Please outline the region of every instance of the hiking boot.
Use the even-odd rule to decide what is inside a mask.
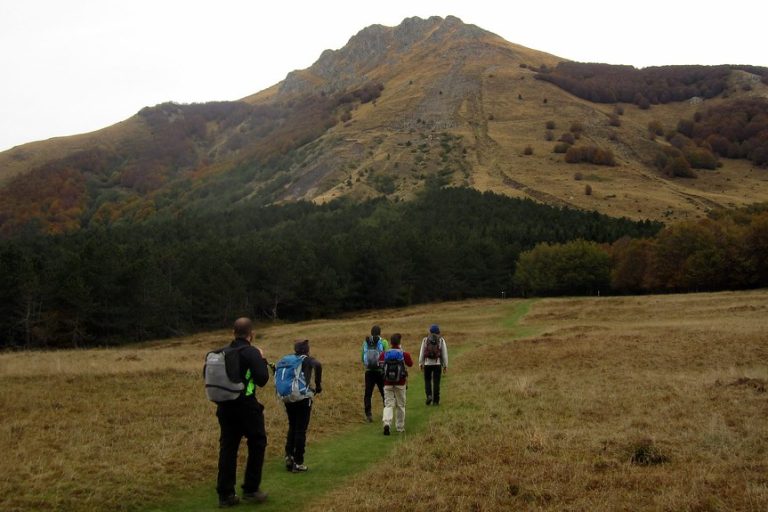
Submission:
[[[298,473],[305,472],[309,469],[306,465],[302,464],[294,464],[292,470],[293,473]]]
[[[291,471],[294,465],[293,457],[286,454],[285,459],[285,466],[288,471]]]
[[[427,397],[426,402],[425,402],[427,406],[431,405],[432,403],[432,399],[431,397]]]
[[[225,497],[219,497],[219,508],[226,508],[235,506],[240,503],[240,498],[235,494]]]
[[[372,420],[372,415],[370,414],[366,414],[366,420],[369,424],[370,423],[374,420]]]
[[[268,494],[264,492],[259,490],[254,492],[243,492],[243,500],[247,502],[256,503],[262,503],[267,500]]]
[[[383,435],[388,436],[390,435],[390,427],[389,425],[385,425],[383,429]]]

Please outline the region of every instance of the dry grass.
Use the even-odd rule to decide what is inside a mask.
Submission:
[[[381,323],[385,333],[403,332],[406,349],[414,350],[426,326],[439,321],[454,354],[441,409],[434,411],[427,429],[399,444],[391,459],[401,469],[382,478],[379,464],[308,506],[311,510],[378,510],[388,508],[394,491],[413,510],[765,510],[768,506],[768,395],[764,389],[768,378],[768,291],[755,292],[618,298],[542,300],[536,303],[524,323],[541,327],[537,336],[515,341],[503,320],[512,313],[515,301],[473,301],[377,312],[342,319],[262,328],[258,342],[272,361],[289,350],[293,339],[304,335],[312,340],[312,352],[326,365],[325,390],[313,414],[309,445],[361,423],[362,378],[357,360],[360,340],[373,323]],[[204,352],[227,339],[225,332],[121,349],[0,355],[0,450],[6,459],[0,470],[1,510],[124,510],[155,502],[180,489],[214,485],[217,431],[212,405],[204,399],[199,372]],[[264,391],[270,456],[278,456],[286,421],[270,393]]]
[[[176,490],[215,484],[218,426],[214,414],[215,407],[204,398],[200,368],[206,351],[226,343],[229,333],[220,332],[118,349],[104,349],[0,354],[0,450],[7,462],[0,467],[0,509],[4,512],[20,510],[126,510],[158,501]],[[471,302],[430,307],[426,306],[368,314],[334,321],[320,321],[291,325],[266,326],[259,330],[257,343],[272,361],[291,351],[294,338],[310,337],[312,352],[324,365],[324,393],[315,403],[309,444],[362,422],[362,371],[358,362],[361,341],[374,323],[380,323],[386,336],[397,330],[403,334],[404,348],[414,350],[429,325],[440,319],[452,324],[447,335],[471,344],[473,335],[462,330],[478,328],[499,313],[477,313],[493,303]],[[280,454],[287,422],[270,388],[259,393],[266,408],[269,457]],[[380,410],[381,404],[374,400],[374,412]],[[450,346],[459,349],[460,341]]]
[[[410,510],[696,510],[766,510],[768,506],[768,394],[760,390],[768,376],[768,292],[675,296],[539,301],[525,322],[545,326],[547,331],[535,337],[502,345],[491,343],[463,355],[452,376],[449,398],[425,436],[402,447],[395,456],[402,468],[378,490],[366,485],[372,475],[364,475],[310,508],[314,510],[381,510],[393,492],[405,497]],[[491,339],[503,341],[502,331]]]

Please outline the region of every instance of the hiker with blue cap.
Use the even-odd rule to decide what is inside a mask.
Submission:
[[[439,405],[440,401],[440,383],[442,374],[447,373],[448,361],[448,356],[447,345],[444,338],[440,334],[440,328],[436,323],[430,326],[428,335],[422,341],[419,356],[419,367],[424,372],[426,399],[426,405]]]

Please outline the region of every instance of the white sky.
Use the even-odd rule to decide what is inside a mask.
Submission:
[[[350,37],[369,24],[398,25],[405,17],[452,14],[521,45],[573,60],[638,65],[741,63],[768,66],[768,45],[764,36],[768,5],[761,0],[700,1],[650,0],[639,1],[551,0],[422,0],[261,2],[256,0],[0,0],[0,151],[25,142],[95,130],[126,119],[145,106],[167,101],[192,102],[239,99],[281,81],[289,71],[310,66],[325,48],[340,49]]]

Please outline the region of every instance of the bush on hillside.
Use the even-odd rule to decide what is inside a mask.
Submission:
[[[592,145],[588,146],[575,146],[571,147],[566,151],[565,160],[568,163],[591,163],[597,165],[616,166],[615,158],[612,151]]]

